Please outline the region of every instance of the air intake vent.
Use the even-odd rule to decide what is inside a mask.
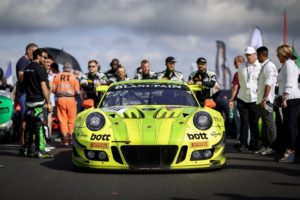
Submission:
[[[134,146],[128,145],[130,146],[123,146],[122,145],[121,150],[127,163],[128,163],[130,167],[137,168],[150,167],[169,167],[172,163],[174,159],[178,149],[178,147],[174,145],[170,145],[146,146]]]
[[[155,113],[154,112],[153,118],[161,119],[162,118],[173,118],[177,117],[178,113],[176,116],[176,113],[173,111],[168,111],[167,109],[163,108],[159,110]]]
[[[124,118],[131,119],[136,119],[145,118],[145,117],[144,113],[140,110],[136,109],[132,109],[125,111],[123,114]]]

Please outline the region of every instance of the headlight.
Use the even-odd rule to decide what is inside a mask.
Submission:
[[[209,129],[212,125],[212,119],[209,113],[201,111],[197,113],[194,116],[193,122],[194,122],[195,127],[196,127],[201,130],[205,130]]]
[[[105,119],[103,115],[99,113],[95,112],[94,112],[89,115],[88,116],[86,119],[86,124],[88,128],[89,129],[93,131],[97,131],[101,129],[105,124]]]

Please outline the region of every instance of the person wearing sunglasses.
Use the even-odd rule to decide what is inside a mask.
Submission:
[[[80,79],[80,83],[82,90],[82,95],[83,99],[93,99],[94,101],[94,106],[96,107],[98,104],[101,98],[101,94],[96,91],[96,88],[100,85],[106,85],[108,84],[108,80],[105,74],[100,72],[100,65],[99,65],[97,60],[90,60],[88,63],[88,73],[83,74]]]
[[[47,121],[47,111],[52,113],[52,105],[50,99],[50,92],[48,84],[48,75],[44,67],[46,60],[48,57],[47,51],[41,48],[37,48],[33,53],[33,61],[25,68],[24,73],[24,81],[26,96],[26,107],[25,118],[26,124],[24,134],[25,141],[24,144],[24,156],[36,157],[41,158],[52,158],[53,156],[45,151],[45,138],[50,139],[46,137],[46,132],[44,132],[44,125]],[[33,136],[35,134],[35,151],[32,150]]]

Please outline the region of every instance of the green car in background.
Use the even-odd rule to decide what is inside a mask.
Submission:
[[[9,139],[13,134],[13,119],[12,121],[13,113],[13,102],[10,95],[11,95],[10,92],[8,92],[4,90],[0,90],[0,140],[1,140],[9,141]]]
[[[225,137],[224,120],[220,113],[208,107],[200,107],[200,106],[193,92],[201,89],[197,86],[173,81],[145,80],[132,80],[113,84],[110,86],[99,86],[98,91],[104,92],[101,102],[97,108],[89,108],[78,114],[75,123],[72,160],[73,164],[76,168],[86,168],[116,170],[184,170],[210,168],[219,168],[225,166],[226,160],[224,152],[225,146]]]

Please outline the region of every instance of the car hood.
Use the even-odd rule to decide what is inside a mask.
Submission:
[[[154,106],[140,106],[120,107],[122,106],[115,107],[111,107],[100,109],[90,109],[83,112],[77,117],[75,125],[75,135],[84,134],[88,140],[100,141],[107,140],[118,143],[124,143],[134,145],[158,145],[177,144],[183,141],[187,131],[196,132],[193,123],[193,117],[196,112],[202,110],[211,110],[208,112],[215,114],[220,114],[212,109],[206,108],[175,106]],[[90,131],[86,126],[85,118],[93,112],[98,112],[104,115],[106,122],[104,127],[98,131]]]

